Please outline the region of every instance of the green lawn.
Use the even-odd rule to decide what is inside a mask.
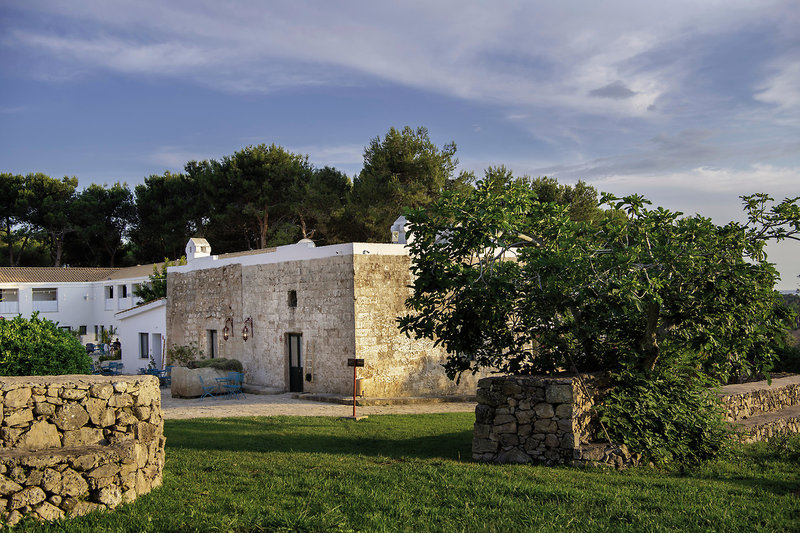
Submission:
[[[800,439],[791,440],[787,446],[759,445],[742,448],[735,457],[684,472],[664,472],[645,467],[622,472],[592,469],[552,468],[524,465],[490,465],[473,463],[470,458],[472,413],[374,417],[358,422],[326,418],[279,417],[167,421],[167,459],[163,487],[112,513],[96,514],[47,526],[25,522],[18,530],[83,532],[88,531],[534,531],[783,531],[800,530]]]

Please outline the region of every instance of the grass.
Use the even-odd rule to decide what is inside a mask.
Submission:
[[[740,448],[732,457],[687,470],[664,471],[644,467],[621,472],[594,469],[554,468],[526,465],[487,465],[470,461],[472,414],[377,416],[358,422],[326,418],[277,417],[167,421],[167,460],[162,487],[111,513],[99,513],[46,525],[26,520],[16,530],[80,532],[93,531],[487,531],[785,531],[800,530],[800,438]]]

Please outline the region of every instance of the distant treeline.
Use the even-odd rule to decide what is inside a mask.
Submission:
[[[208,239],[215,254],[277,246],[309,237],[321,245],[348,242],[389,242],[391,224],[405,208],[426,206],[446,190],[460,190],[471,187],[476,178],[470,173],[457,173],[456,145],[452,142],[440,148],[432,143],[425,128],[405,128],[400,131],[392,127],[384,137],[375,137],[365,149],[363,168],[352,180],[337,168],[314,166],[305,155],[295,154],[275,145],[250,146],[219,160],[188,161],[180,174],[151,175],[131,190],[124,182],[107,185],[92,184],[79,191],[77,177],[52,178],[39,172],[23,175],[0,173],[0,264],[15,266],[123,266],[181,257],[188,239],[199,235]],[[561,186],[552,178],[517,178],[502,166],[485,172],[527,180],[543,200],[555,200],[570,205],[571,214],[578,218],[593,218],[598,210],[596,190],[580,181],[575,187]]]

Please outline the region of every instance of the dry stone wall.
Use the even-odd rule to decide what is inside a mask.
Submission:
[[[741,433],[741,441],[750,442],[766,440],[773,436],[800,433],[800,376],[790,376],[772,380],[771,384],[765,381],[725,386],[720,389],[720,397],[726,408],[726,416]]]
[[[538,462],[548,464],[593,465],[604,464],[622,467],[636,464],[642,459],[639,454],[629,452],[624,445],[595,442],[600,435],[596,414],[592,408],[602,397],[609,384],[608,378],[600,374],[584,374],[579,377],[517,376],[501,376],[481,379],[478,384],[476,415],[473,437],[473,458],[480,461],[503,463],[521,463]],[[741,433],[745,442],[764,440],[778,434],[800,433],[800,375],[774,380],[770,385],[766,381],[722,387],[720,397],[727,410],[727,417]]]
[[[98,509],[109,509],[131,501],[161,484],[164,454],[163,420],[158,379],[152,376],[72,376],[4,377],[0,386],[0,397],[3,407],[0,413],[0,516],[12,525],[28,514],[47,520],[79,515]]]
[[[573,376],[500,376],[481,379],[478,383],[476,418],[473,441],[473,459],[501,463],[520,463],[539,462],[547,464],[582,464],[586,462],[603,462],[622,465],[639,459],[620,446],[598,446],[590,444],[597,429],[597,418],[592,408],[608,384],[608,378],[599,374],[584,374],[579,379]]]

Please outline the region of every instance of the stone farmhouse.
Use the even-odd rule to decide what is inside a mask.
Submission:
[[[393,228],[393,244],[352,243],[317,247],[310,240],[242,255],[212,256],[206,240],[195,240],[187,245],[187,265],[168,268],[167,278],[167,337],[170,345],[195,344],[208,357],[236,358],[243,363],[246,383],[293,392],[347,394],[353,391],[353,368],[346,366],[350,358],[364,359],[364,367],[358,369],[366,397],[384,397],[475,394],[477,377],[464,375],[459,385],[447,378],[442,367],[447,353],[429,341],[409,339],[397,329],[396,318],[404,313],[411,282],[410,260],[402,229]]]

